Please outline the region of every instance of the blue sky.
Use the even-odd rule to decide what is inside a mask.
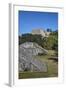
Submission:
[[[47,28],[51,28],[53,31],[58,29],[58,13],[46,12],[42,12],[28,11],[21,11],[17,12],[19,13],[18,19],[19,25],[19,33],[20,35],[25,33],[29,33],[34,29],[36,29],[41,28],[46,30]]]

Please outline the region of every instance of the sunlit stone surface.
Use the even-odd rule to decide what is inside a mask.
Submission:
[[[36,71],[43,72],[47,72],[47,64],[46,63],[42,63],[41,61],[34,58],[33,56],[35,55],[35,56],[39,54],[37,53],[43,53],[47,54],[48,53],[47,50],[43,49],[42,47],[35,43],[31,42],[27,42],[22,44],[19,46],[19,71],[32,71],[30,72]]]

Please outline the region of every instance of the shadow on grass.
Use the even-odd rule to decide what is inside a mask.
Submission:
[[[58,57],[51,57],[47,59],[52,60],[54,60],[52,61],[58,62]]]

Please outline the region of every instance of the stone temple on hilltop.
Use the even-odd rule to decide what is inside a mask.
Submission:
[[[32,34],[40,35],[44,37],[48,37],[51,32],[46,31],[42,29],[33,29],[32,32]]]
[[[33,72],[34,71],[43,72],[47,72],[47,64],[42,62],[43,61],[38,60],[32,56],[37,55],[39,54],[37,53],[43,53],[47,54],[48,53],[47,50],[44,49],[36,43],[32,42],[26,42],[22,44],[19,46],[19,71],[29,71]]]

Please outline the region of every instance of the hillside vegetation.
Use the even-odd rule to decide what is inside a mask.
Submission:
[[[50,50],[56,50],[57,52],[58,48],[58,32],[56,31],[52,32],[51,33],[49,36],[50,37],[42,37],[41,35],[37,35],[27,34],[29,33],[25,34],[22,34],[22,36],[19,36],[19,45],[25,42],[35,42],[44,48]]]

